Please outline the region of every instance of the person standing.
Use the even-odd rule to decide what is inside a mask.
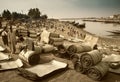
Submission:
[[[34,49],[34,41],[33,41],[31,37],[30,39],[30,33],[28,29],[27,36],[25,42],[27,46],[27,49],[30,50],[34,51],[35,47]]]
[[[2,28],[2,24],[0,19],[0,28]]]
[[[30,32],[27,28],[27,37],[30,37]]]
[[[40,38],[40,33],[38,31],[36,39],[36,45],[39,45],[40,44],[41,36]]]
[[[5,26],[1,34],[3,43],[6,48],[8,45],[8,34],[6,30],[7,27]]]
[[[14,54],[16,50],[16,45],[15,47],[16,43],[16,37],[15,33],[12,28],[12,25],[10,23],[10,28],[8,34],[8,39],[9,47],[11,51],[12,54]]]

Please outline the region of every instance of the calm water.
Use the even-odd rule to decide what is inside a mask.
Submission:
[[[120,38],[120,35],[116,36],[115,36],[111,33],[106,31],[109,31],[120,30],[120,24],[113,24],[109,23],[111,24],[98,22],[93,22],[83,21],[86,23],[86,27],[85,30],[91,33],[95,34],[99,36],[113,38]],[[80,24],[84,22],[80,20],[75,20],[75,21],[80,23]],[[72,21],[71,19],[70,21]]]
[[[116,24],[107,24],[99,22],[84,22],[86,23],[86,27],[85,30],[92,33],[97,35],[100,36],[104,37],[115,38],[119,37],[120,39],[120,35],[114,36],[112,35],[115,35],[107,31],[109,31],[120,30],[120,25]]]

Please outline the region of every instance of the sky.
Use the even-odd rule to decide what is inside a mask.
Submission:
[[[120,14],[120,0],[0,0],[0,13],[2,13],[4,9],[7,9],[12,12],[14,11],[22,13],[26,13],[27,14],[29,9],[32,8],[39,8],[39,9],[42,13],[43,14],[47,14],[49,18],[73,18],[90,17],[106,17],[110,16],[114,14]]]

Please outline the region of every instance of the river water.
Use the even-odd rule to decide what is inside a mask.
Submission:
[[[95,34],[99,36],[111,38],[120,38],[120,35],[115,35],[107,31],[109,31],[120,30],[120,24],[107,23],[99,22],[94,22],[84,21],[85,24],[86,22],[86,26],[84,30],[85,30],[93,34]],[[81,20],[66,20],[69,21],[73,21],[81,23],[80,24],[84,22]]]

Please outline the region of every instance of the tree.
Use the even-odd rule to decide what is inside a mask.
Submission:
[[[41,19],[47,19],[48,17],[46,14],[44,15],[43,16],[42,14]]]
[[[32,8],[34,9],[31,8],[28,13],[28,16],[33,19],[37,19],[40,18],[41,13],[38,8]]]
[[[7,19],[10,20],[11,18],[11,12],[8,10],[4,10],[2,14],[2,17]]]
[[[16,12],[12,12],[12,18],[14,19],[18,19],[19,18],[19,14]]]
[[[15,19],[28,19],[30,17],[28,15],[15,12],[12,12],[12,18]]]

